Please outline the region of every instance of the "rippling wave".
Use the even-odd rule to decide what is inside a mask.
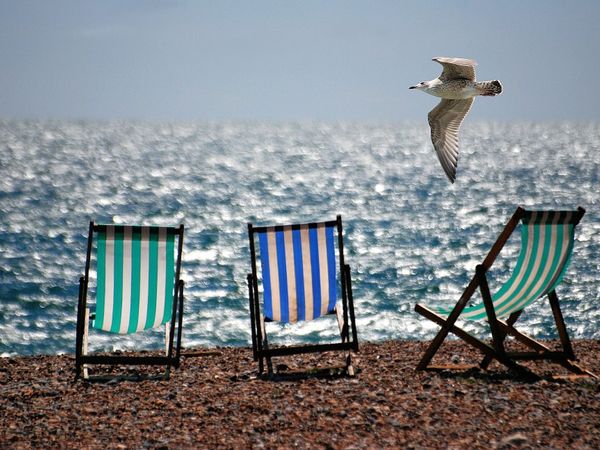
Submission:
[[[186,224],[183,271],[186,288],[184,346],[247,345],[251,342],[245,278],[250,266],[246,224],[325,220],[342,213],[345,227],[347,260],[352,265],[359,340],[432,337],[435,327],[412,312],[415,302],[453,304],[518,204],[539,208],[584,206],[588,211],[577,232],[574,260],[558,292],[573,337],[600,338],[600,197],[600,123],[485,123],[464,125],[456,185],[448,184],[431,145],[426,124],[306,123],[245,123],[181,124],[0,121],[0,354],[22,354],[74,352],[78,279],[84,267],[88,222],[171,225]],[[525,329],[543,338],[553,336],[550,309],[541,301],[538,308],[529,308],[521,319]],[[519,237],[511,240],[492,270],[492,289],[505,279],[516,258]],[[305,340],[326,339],[336,330],[318,320],[303,330]],[[280,339],[289,339],[296,327],[287,327],[277,333]],[[468,323],[470,330],[483,335],[486,324]],[[124,348],[136,344],[136,337],[125,340]]]

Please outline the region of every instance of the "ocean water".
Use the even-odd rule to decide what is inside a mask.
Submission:
[[[325,220],[341,214],[344,222],[346,258],[352,269],[359,340],[429,339],[437,328],[413,312],[414,303],[453,305],[517,205],[535,208],[587,208],[577,234],[573,261],[558,293],[571,335],[577,338],[600,338],[600,123],[466,123],[463,128],[457,183],[448,183],[433,151],[426,123],[175,123],[18,121],[0,120],[0,355],[74,353],[78,280],[84,268],[88,223],[186,225],[182,276],[186,283],[183,346],[250,345],[246,275],[250,267],[246,222],[261,224]],[[329,340],[335,335],[335,324],[321,320],[305,325],[272,330],[276,339]],[[539,302],[539,308],[529,308],[521,321],[523,329],[541,338],[554,337],[552,316],[546,302]],[[517,233],[494,264],[490,281],[492,290],[505,280],[517,257],[519,238]],[[131,348],[161,341],[157,333],[148,337],[128,337],[115,344],[103,337],[94,343],[99,348]],[[465,327],[484,337],[485,323],[467,323]]]

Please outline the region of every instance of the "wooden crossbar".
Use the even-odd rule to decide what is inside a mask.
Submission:
[[[487,272],[521,219],[531,216],[533,212],[519,207],[508,222],[482,264],[477,266],[475,275],[448,316],[444,317],[418,303],[415,307],[415,311],[439,325],[441,329],[431,342],[417,366],[417,370],[429,369],[431,360],[449,333],[454,334],[485,354],[479,366],[485,370],[494,358],[509,368],[520,372],[528,377],[540,378],[516,362],[524,360],[548,360],[559,364],[577,374],[583,374],[598,378],[594,374],[573,363],[575,358],[559,304],[558,298],[554,290],[547,293],[562,347],[562,351],[556,351],[515,329],[514,325],[521,315],[522,310],[514,311],[505,322],[497,318],[487,280]],[[492,338],[491,346],[471,335],[455,324],[466,305],[479,286],[480,289]],[[533,351],[507,352],[504,347],[504,342],[507,336],[511,336]],[[573,215],[572,224],[577,225],[585,212],[584,208],[579,208]]]

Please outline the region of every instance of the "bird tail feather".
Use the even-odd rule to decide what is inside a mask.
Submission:
[[[477,87],[480,92],[480,95],[485,96],[493,96],[497,95],[501,93],[503,89],[501,84],[497,79],[492,81],[486,81],[477,83]]]

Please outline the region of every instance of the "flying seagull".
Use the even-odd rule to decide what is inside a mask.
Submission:
[[[443,66],[443,71],[439,77],[430,81],[424,81],[408,88],[421,90],[429,94],[443,98],[440,102],[428,115],[428,120],[431,130],[431,139],[440,162],[451,183],[455,182],[458,157],[458,134],[460,125],[471,108],[475,95],[494,96],[502,93],[502,85],[498,80],[477,82],[475,74],[476,62],[470,59],[458,58],[438,57],[432,59]]]

